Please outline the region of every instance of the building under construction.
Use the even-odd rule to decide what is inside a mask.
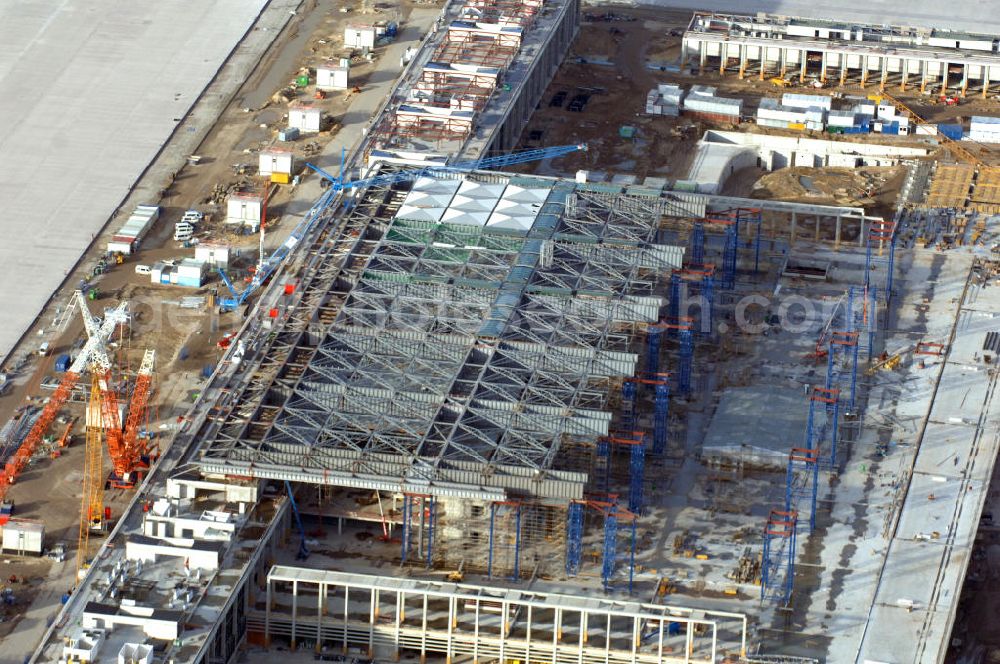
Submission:
[[[340,177],[334,177],[278,254],[283,260],[260,292],[178,431],[48,632],[32,661],[206,662],[332,659],[553,662],[893,661],[894,653],[913,652],[912,661],[936,661],[946,649],[959,585],[1000,440],[984,434],[996,379],[977,350],[990,323],[974,312],[1000,310],[1000,296],[982,287],[996,270],[967,255],[896,254],[928,219],[908,210],[886,220],[857,208],[772,201],[672,190],[664,178],[602,182],[491,171],[520,161],[488,156],[513,146],[577,29],[577,3],[532,1],[449,3]],[[583,150],[573,146],[540,149],[521,159],[558,159]],[[892,452],[900,470],[867,469]]]

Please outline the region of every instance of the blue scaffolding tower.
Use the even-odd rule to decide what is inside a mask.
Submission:
[[[661,348],[662,334],[664,327],[660,324],[652,324],[647,326],[647,352],[646,373],[655,374],[659,372],[659,361]]]
[[[574,576],[579,573],[582,555],[582,543],[584,512],[584,503],[577,501],[570,502],[567,518],[567,539],[566,572],[568,576]]]
[[[847,331],[857,331],[859,335],[859,353],[864,354],[867,360],[872,360],[877,327],[878,297],[878,290],[877,286],[863,287],[854,287],[849,288],[847,295]]]
[[[695,221],[693,225],[691,237],[691,261],[696,264],[702,264],[704,261],[705,233],[703,221]]]
[[[623,426],[626,430],[633,431],[637,430],[635,412],[635,405],[640,385],[654,387],[654,426],[652,450],[654,454],[662,454],[665,450],[668,437],[669,415],[670,373],[658,373],[656,374],[644,374],[640,377],[631,377],[624,379],[622,391],[623,397],[622,416],[621,420]]]
[[[406,562],[413,547],[413,530],[416,526],[418,533],[418,558],[422,556],[428,568],[432,565],[434,534],[436,515],[435,497],[421,494],[403,494],[402,514],[403,520],[401,538],[401,562]],[[419,517],[414,524],[413,513],[415,509]]]
[[[856,400],[858,357],[858,331],[840,331],[830,332],[828,355],[828,362],[825,388],[843,390],[845,383],[848,387],[846,404],[849,411],[854,411]]]
[[[492,579],[494,559],[498,539],[497,535],[496,520],[499,513],[504,510],[512,510],[514,517],[514,530],[512,546],[512,580],[518,579],[520,571],[521,529],[522,513],[522,503],[518,501],[496,501],[490,504],[490,521],[488,547],[487,577]]]
[[[783,606],[787,606],[791,597],[796,550],[797,515],[794,511],[771,510],[764,533],[761,588],[761,601],[777,601]]]
[[[688,310],[681,312],[681,302],[687,304],[686,297],[698,297],[699,317],[697,321],[697,332],[702,336],[712,336],[715,272],[714,264],[690,264],[683,269],[675,270],[671,275],[670,299],[668,305],[668,322],[675,324],[675,328],[680,321],[694,321],[693,317],[688,316]],[[682,284],[687,287],[682,289]]]
[[[616,495],[608,494],[605,500],[590,499],[570,502],[567,518],[567,543],[566,566],[567,575],[573,576],[579,573],[581,566],[584,523],[584,509],[589,508],[600,514],[604,519],[601,570],[602,583],[605,589],[609,589],[620,559],[626,559],[628,563],[628,590],[631,595],[633,588],[637,523],[637,515],[618,506]],[[625,533],[629,535],[628,551],[625,556],[619,556],[619,540],[623,530],[622,524],[627,526]]]
[[[897,239],[897,220],[884,220],[880,219],[870,223],[866,237],[865,287],[869,289],[880,288],[887,303],[892,298],[895,247]]]
[[[622,400],[621,417],[623,426],[628,430],[634,430],[636,427],[636,412],[637,385],[635,379],[627,378],[623,381],[622,388]]]
[[[815,529],[815,523],[818,489],[819,449],[792,448],[789,455],[786,478],[785,512],[799,514],[808,513],[809,517],[808,522],[810,532]]]
[[[630,542],[627,556],[628,562],[628,591],[630,595],[633,590],[633,585],[635,558],[637,519],[636,515],[620,508],[613,503],[605,508],[604,540],[602,562],[602,580],[605,590],[609,589],[617,566],[618,558],[619,521],[629,526]]]
[[[641,431],[627,431],[625,432],[616,432],[604,439],[610,448],[609,457],[614,454],[614,447],[626,447],[629,452],[629,495],[628,500],[629,510],[636,514],[641,513],[643,505],[643,492],[645,457],[646,435]]]
[[[654,454],[661,455],[665,452],[668,439],[669,429],[669,383],[666,381],[660,381],[655,385],[654,406],[654,431],[653,446],[652,450]]]
[[[738,258],[739,232],[739,217],[733,209],[722,213],[714,213],[710,216],[705,218],[704,222],[723,227],[722,239],[723,239],[721,271],[718,285],[724,290],[734,289]]]
[[[837,450],[839,431],[839,398],[840,390],[836,388],[814,387],[811,392],[805,444],[807,449],[816,449],[819,460],[824,467],[835,468],[837,463]],[[817,416],[819,411],[825,411],[825,418],[821,421]]]
[[[678,378],[678,391],[683,395],[689,395],[691,388],[691,380],[693,360],[693,334],[689,326],[678,331],[679,339]]]

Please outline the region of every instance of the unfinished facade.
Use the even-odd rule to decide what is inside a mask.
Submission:
[[[829,82],[871,84],[883,87],[893,84],[903,90],[908,86],[943,94],[950,91],[962,94],[972,91],[985,97],[1000,78],[1000,57],[994,36],[950,32],[932,29],[852,24],[760,14],[753,16],[707,13],[695,15],[683,37],[682,62],[701,71],[738,72],[740,76],[794,76],[802,83],[807,77]]]

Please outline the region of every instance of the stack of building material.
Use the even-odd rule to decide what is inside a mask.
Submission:
[[[685,114],[695,116],[712,121],[738,123],[740,122],[743,100],[716,96],[716,88],[708,86],[693,86],[684,101],[683,106]]]
[[[969,139],[975,141],[985,143],[1000,143],[1000,118],[996,117],[978,116],[972,116],[970,123]]]
[[[684,94],[682,89],[678,85],[660,84],[657,88],[650,90],[647,95],[646,104],[646,114],[674,116],[679,116],[680,106]]]
[[[158,218],[160,207],[153,205],[139,205],[125,223],[114,235],[107,245],[107,252],[112,253],[120,253],[128,255],[137,250],[140,243]]]

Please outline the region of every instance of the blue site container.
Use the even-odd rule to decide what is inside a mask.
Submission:
[[[898,120],[893,122],[883,124],[883,128],[882,133],[892,135],[898,135],[899,131],[899,124]]]
[[[71,358],[69,354],[62,354],[58,356],[55,362],[55,370],[58,372],[64,372],[68,371],[70,367],[72,362]]]
[[[952,140],[962,140],[964,131],[961,124],[937,124],[937,130],[944,136]]]
[[[203,366],[202,373],[203,378],[209,378],[213,373],[215,369],[215,364],[207,364]]]

